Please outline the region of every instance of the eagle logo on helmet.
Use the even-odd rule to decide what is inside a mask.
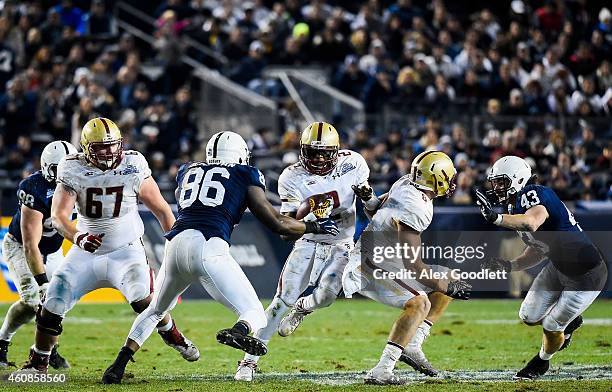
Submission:
[[[98,117],[88,121],[84,126],[81,135],[80,145],[87,160],[96,167],[102,170],[107,170],[116,168],[120,164],[123,154],[122,135],[117,125],[109,119],[102,117]]]
[[[339,142],[338,132],[331,124],[324,122],[314,122],[307,126],[302,132],[300,142],[300,162],[305,169],[310,173],[323,176],[329,174],[336,166],[338,160]]]

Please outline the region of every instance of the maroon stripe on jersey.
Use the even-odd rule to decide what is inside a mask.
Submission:
[[[317,137],[317,141],[321,141],[322,136],[323,122],[319,122],[318,124]]]
[[[105,130],[108,136],[109,134],[110,136],[110,129],[107,122],[105,118],[100,117],[100,119],[102,122],[105,128]]]
[[[420,295],[420,293],[419,292],[408,285],[403,281],[399,279],[393,279],[396,283],[416,296]],[[379,269],[380,270],[387,273],[389,272],[384,269],[376,266],[366,257],[365,262],[366,266],[367,266],[373,270]]]

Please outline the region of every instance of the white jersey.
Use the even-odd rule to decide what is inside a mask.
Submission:
[[[146,160],[142,154],[136,151],[125,151],[121,163],[114,169],[103,171],[88,163],[83,153],[66,156],[58,165],[57,181],[73,189],[77,194],[77,230],[97,234],[104,234],[101,247],[97,250],[96,254],[106,253],[122,247],[141,237],[144,233],[144,226],[138,212],[138,194],[143,181],[151,175],[151,171]]]
[[[425,231],[432,221],[433,215],[433,203],[431,199],[421,191],[411,184],[407,174],[394,183],[388,193],[387,199],[377,211],[372,220],[366,229],[372,231],[397,231],[396,222],[401,222],[419,232]]]
[[[339,150],[338,155],[338,161],[336,167],[328,174],[324,176],[316,175],[308,172],[299,162],[284,169],[279,178],[278,185],[278,190],[282,203],[280,213],[295,212],[303,201],[309,197],[318,194],[327,194],[334,200],[334,206],[330,216],[337,224],[340,232],[337,236],[306,234],[302,238],[318,241],[326,242],[345,241],[353,237],[355,229],[355,196],[351,185],[359,185],[368,180],[369,174],[369,169],[363,157],[358,153],[348,150]]]

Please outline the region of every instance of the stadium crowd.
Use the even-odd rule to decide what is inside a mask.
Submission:
[[[221,64],[210,58],[201,59],[207,66],[219,69],[231,79],[259,93],[278,98],[283,90],[262,76],[267,66],[322,66],[329,70],[331,84],[363,102],[367,113],[375,115],[391,104],[410,111],[411,105],[425,105],[426,111],[417,125],[403,126],[384,134],[364,125],[350,130],[337,123],[345,147],[361,151],[371,168],[373,183],[383,188],[408,171],[412,156],[426,149],[437,148],[450,154],[460,171],[452,204],[472,204],[472,186],[482,180],[487,166],[500,156],[512,154],[527,158],[541,181],[553,187],[565,200],[612,199],[612,138],[610,120],[612,113],[612,16],[608,9],[585,0],[563,1],[515,1],[492,4],[490,9],[441,0],[300,1],[170,0],[143,4],[156,19],[153,44],[149,47],[127,33],[120,32],[110,9],[114,2],[64,0],[51,7],[42,1],[4,1],[0,16],[0,173],[15,181],[36,167],[42,141],[54,139],[71,140],[77,147],[80,127],[93,116],[102,115],[115,119],[124,133],[126,147],[141,150],[147,157],[157,179],[171,185],[178,163],[197,157],[202,145],[188,69],[179,61],[187,36],[214,51],[228,62]],[[279,133],[260,128],[248,141],[255,155],[279,154],[284,164],[297,160],[298,128],[288,125]],[[448,107],[464,107],[486,119],[483,129],[476,132],[463,123],[452,121],[445,114]],[[551,120],[534,124],[530,119],[537,117]]]

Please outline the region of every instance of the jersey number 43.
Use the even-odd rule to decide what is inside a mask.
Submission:
[[[186,208],[190,206],[198,199],[203,205],[213,207],[222,205],[225,194],[225,187],[221,182],[214,179],[219,177],[229,179],[230,174],[226,167],[215,167],[205,170],[201,167],[196,166],[190,169],[185,175],[181,184],[181,190],[178,198],[178,202],[181,208]]]

